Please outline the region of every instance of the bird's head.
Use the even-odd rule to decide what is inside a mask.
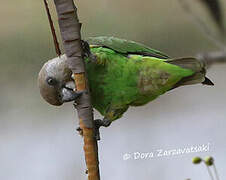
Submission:
[[[68,67],[66,63],[66,57],[64,54],[63,56],[52,59],[45,63],[39,73],[38,79],[38,83],[40,91],[41,96],[49,103],[52,105],[59,106],[61,105],[65,102],[67,102],[71,101],[75,99],[75,91],[74,93],[75,86],[74,81],[71,76],[72,74],[71,70]]]

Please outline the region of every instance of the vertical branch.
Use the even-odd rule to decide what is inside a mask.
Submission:
[[[79,22],[77,14],[77,9],[74,4],[73,0],[54,0],[58,16],[58,20],[62,38],[65,51],[67,58],[67,62],[74,75],[77,91],[81,91],[86,90],[87,93],[83,93],[79,100],[77,103],[76,107],[78,114],[80,122],[80,127],[83,132],[84,143],[84,147],[86,163],[88,171],[88,180],[100,180],[99,172],[98,149],[97,142],[94,135],[95,130],[93,120],[93,112],[90,97],[89,89],[87,80],[86,75],[84,62],[82,54],[81,39],[80,28],[81,30],[81,25]]]

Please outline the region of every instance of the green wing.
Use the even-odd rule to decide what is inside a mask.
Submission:
[[[95,45],[109,48],[117,52],[124,54],[136,54],[141,55],[154,57],[162,59],[168,59],[169,57],[169,56],[164,54],[161,52],[150,48],[145,46],[145,45],[131,41],[117,38],[113,37],[99,36],[101,37],[91,37],[87,39],[87,42],[91,45]]]

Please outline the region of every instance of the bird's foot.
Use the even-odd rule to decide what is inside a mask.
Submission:
[[[97,56],[91,53],[89,56],[89,62],[97,64]]]
[[[83,132],[82,128],[78,127],[77,129],[76,127],[76,131],[80,134],[79,135],[83,136]]]
[[[87,62],[97,63],[97,59],[96,55],[92,54],[90,50],[90,47],[87,41],[82,40],[81,42],[82,42],[83,55],[84,57],[89,59],[89,61]]]
[[[87,41],[81,40],[81,44],[83,52],[83,57],[89,57],[90,53],[91,53],[89,43]]]
[[[100,127],[103,127],[101,126],[105,127],[109,127],[111,123],[111,121],[109,119],[105,118],[103,120],[99,119],[94,120],[95,132],[95,137],[98,142],[100,139],[100,130],[99,132]]]

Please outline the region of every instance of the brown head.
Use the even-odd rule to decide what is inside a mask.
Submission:
[[[59,106],[66,102],[74,100],[74,88],[75,88],[73,79],[71,77],[72,73],[70,69],[68,67],[65,60],[66,60],[66,56],[64,54],[63,56],[52,59],[45,63],[39,73],[38,79],[38,83],[41,95],[47,102],[53,105]]]

